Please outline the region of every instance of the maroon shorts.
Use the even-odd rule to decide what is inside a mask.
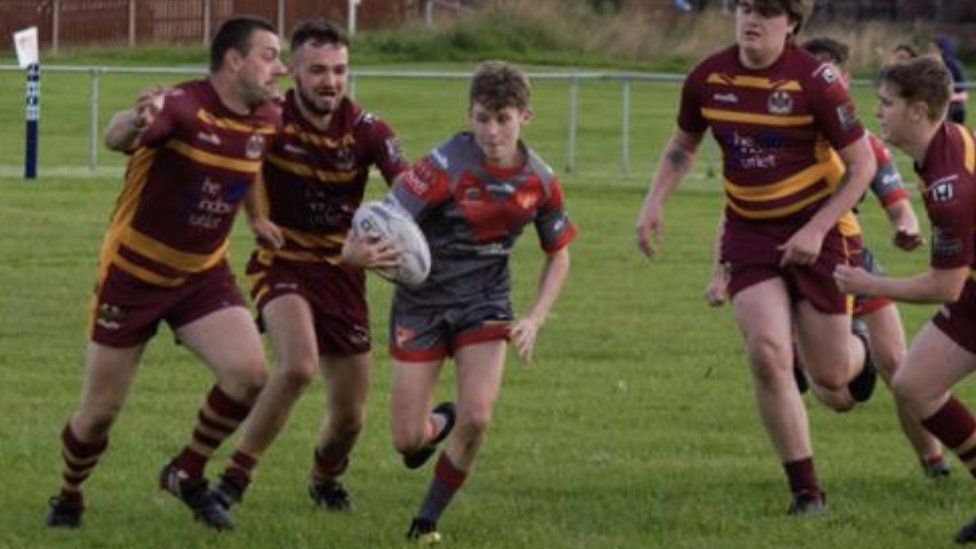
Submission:
[[[773,278],[780,278],[786,283],[791,299],[795,302],[807,299],[818,311],[829,314],[850,314],[853,306],[852,298],[838,289],[833,281],[833,271],[837,265],[859,265],[861,260],[861,235],[845,236],[835,227],[826,234],[818,260],[812,265],[804,266],[792,265],[780,267],[781,253],[777,248],[802,226],[796,223],[762,222],[748,222],[729,218],[726,224],[722,242],[722,260],[730,266],[730,277],[729,291],[731,296],[751,286]]]
[[[164,287],[145,282],[112,265],[97,286],[92,300],[89,322],[89,338],[94,342],[111,347],[122,348],[144,344],[156,334],[160,321],[164,321],[174,330],[220,309],[235,306],[247,306],[236,284],[234,277],[225,261],[208,270],[191,276],[183,284],[173,287]]]
[[[259,312],[259,324],[263,330],[263,320],[260,316],[260,311],[275,298],[285,295],[299,295],[309,304],[312,314],[320,354],[351,355],[367,352],[371,349],[368,310],[365,295],[365,273],[360,269],[351,269],[322,262],[302,262],[283,260],[279,258],[266,259],[258,252],[254,252],[247,266],[247,273],[253,300]]]
[[[394,299],[390,323],[389,351],[393,357],[403,362],[423,362],[443,359],[454,354],[461,347],[487,341],[508,339],[512,315],[511,306],[506,302],[490,300],[444,308],[421,308],[408,306]]]
[[[932,319],[933,324],[955,342],[971,353],[976,354],[976,282],[971,277],[966,283],[960,298],[956,302],[942,306]]]

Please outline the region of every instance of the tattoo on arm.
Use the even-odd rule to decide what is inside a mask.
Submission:
[[[688,164],[688,156],[686,152],[677,148],[671,148],[666,154],[667,160],[673,169],[680,171],[684,170]]]

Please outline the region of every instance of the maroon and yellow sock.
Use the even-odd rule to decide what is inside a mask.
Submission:
[[[251,405],[234,401],[215,385],[210,391],[204,404],[198,413],[197,422],[194,428],[190,442],[172,462],[175,467],[185,472],[192,478],[201,478],[207,462],[219,445],[234,432],[250,411]]]
[[[311,474],[311,480],[313,484],[320,484],[331,481],[338,477],[347,469],[349,462],[348,453],[344,451],[340,453],[330,452],[324,447],[317,447],[313,454],[313,464]]]
[[[81,484],[89,477],[108,445],[108,438],[92,443],[81,442],[73,432],[69,422],[64,428],[61,434],[62,446],[62,485],[60,497],[71,505],[81,507],[83,503]]]
[[[231,482],[242,492],[245,490],[250,483],[252,473],[258,462],[258,458],[248,454],[239,449],[231,456],[223,475],[224,478]]]
[[[922,420],[923,426],[942,442],[945,447],[951,449],[959,458],[975,478],[976,476],[976,420],[965,406],[953,396],[937,411],[931,416]]]
[[[789,462],[785,462],[783,466],[787,476],[790,489],[792,494],[811,493],[821,493],[821,491],[817,477],[812,456],[805,458]]]

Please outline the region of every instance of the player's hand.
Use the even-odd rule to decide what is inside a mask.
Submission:
[[[723,264],[718,267],[705,290],[705,299],[709,306],[716,307],[722,306],[729,298],[728,286],[730,281],[728,266]]]
[[[820,253],[823,242],[824,236],[816,231],[805,226],[792,235],[786,242],[777,248],[783,253],[780,266],[793,265],[811,265],[815,263]]]
[[[401,250],[394,241],[385,238],[366,235],[358,238],[350,229],[344,244],[342,253],[343,263],[354,267],[370,269],[396,268],[400,263]]]
[[[845,265],[838,265],[835,269],[833,275],[836,284],[841,292],[849,294],[872,295],[870,289],[875,276],[858,267],[852,267]]]
[[[893,242],[895,246],[905,251],[911,251],[923,245],[924,241],[923,237],[920,235],[917,226],[914,230],[905,228],[898,228],[893,238]]]
[[[539,328],[539,322],[531,317],[525,317],[516,321],[510,332],[510,336],[519,357],[526,362],[530,364]]]
[[[248,219],[248,223],[259,244],[274,249],[279,249],[284,246],[285,242],[284,236],[279,226],[266,217],[262,217],[255,219]]]
[[[639,248],[649,259],[653,259],[654,255],[660,252],[663,244],[664,227],[663,218],[663,213],[659,204],[648,201],[644,205],[637,219],[636,226],[636,234],[637,244]]]
[[[135,111],[137,116],[136,123],[137,129],[143,130],[149,127],[162,110],[164,105],[166,88],[158,86],[151,86],[138,95],[135,107]]]

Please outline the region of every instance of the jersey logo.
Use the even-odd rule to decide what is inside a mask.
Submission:
[[[931,185],[925,191],[933,202],[942,203],[950,202],[954,197],[954,190],[953,183],[958,177],[954,175],[936,181]]]
[[[713,99],[718,102],[736,104],[740,101],[735,94],[730,92],[722,94],[717,93],[713,95]]]
[[[963,248],[963,243],[961,238],[950,233],[948,234],[942,229],[938,227],[933,227],[932,235],[933,247],[933,253],[938,255],[949,256],[953,256],[961,253]]]
[[[216,146],[220,146],[222,142],[220,138],[216,133],[208,132],[202,132],[202,131],[197,134],[197,138],[202,141],[207,142],[211,144]]]
[[[265,142],[264,137],[259,134],[252,134],[246,142],[245,150],[245,154],[248,159],[256,159],[262,157]]]
[[[780,90],[776,90],[768,97],[767,108],[771,114],[784,115],[790,114],[793,110],[793,101],[791,95],[787,92]]]
[[[838,79],[838,74],[826,63],[821,65],[814,73],[814,76],[819,76],[819,78],[825,82],[828,86],[834,84]]]
[[[852,103],[849,101],[841,105],[836,108],[836,114],[841,127],[843,131],[848,131],[860,123],[854,107]]]

